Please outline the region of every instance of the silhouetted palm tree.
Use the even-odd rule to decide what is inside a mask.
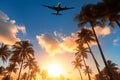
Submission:
[[[17,61],[20,65],[20,71],[19,69],[18,79],[16,80],[20,80],[20,76],[23,65],[24,62],[34,57],[34,51],[32,47],[32,44],[29,43],[29,41],[19,41],[21,42],[17,42],[12,46],[13,52],[12,50],[13,54],[11,58],[13,61],[13,59],[17,59]]]
[[[32,73],[30,75],[30,79],[28,80],[32,80],[32,79],[36,80],[36,71],[32,70],[30,73]]]
[[[0,75],[4,75],[5,68],[2,66],[0,66]]]
[[[2,80],[10,80],[9,77],[9,75],[7,75],[3,77]]]
[[[8,67],[6,67],[6,71],[8,72],[6,72],[9,77],[10,80],[12,80],[10,78],[12,74],[12,72],[17,73],[18,67],[17,69],[17,64],[13,63],[9,63]]]
[[[26,80],[27,76],[27,72],[26,72],[24,73],[23,74],[21,79],[23,80]]]
[[[82,42],[86,44],[87,45],[89,50],[90,50],[90,54],[91,54],[94,61],[99,74],[100,74],[100,78],[102,78],[102,76],[100,72],[99,65],[91,49],[89,44],[92,42],[95,42],[96,41],[93,33],[92,30],[91,30],[87,28],[82,28],[80,32],[76,33],[78,34],[78,39],[76,41],[78,44]]]
[[[8,45],[6,45],[2,43],[0,47],[0,58],[2,59],[3,63],[6,62],[6,61],[8,58],[10,54],[10,49],[9,51]]]
[[[7,72],[6,72],[9,77],[9,80],[12,80],[10,78],[12,74],[12,72],[16,73],[18,69],[16,64],[14,63],[10,63],[8,67],[6,67]]]
[[[89,74],[90,76],[92,73],[92,71],[89,66],[85,66],[88,67],[84,69],[84,71],[85,75]]]
[[[79,70],[83,67],[82,60],[79,58],[75,58],[74,62],[73,60],[72,62],[74,66],[74,69],[78,69],[80,76],[81,80],[83,80],[81,70]]]
[[[110,60],[108,60],[107,63],[108,65],[110,70],[111,70],[114,80],[120,80],[120,79],[119,70],[118,72],[119,68],[116,66],[118,65],[114,63]],[[107,67],[104,67],[101,72],[103,76],[103,80],[109,80],[109,77],[108,72],[106,68]],[[96,79],[94,80],[100,80],[98,76],[100,75],[98,74],[97,73],[95,77]]]
[[[119,77],[117,70],[120,69],[116,66],[118,65],[114,63],[110,60],[108,60],[107,63],[109,67],[110,71],[111,70],[114,80],[120,80],[120,75]],[[107,77],[108,75],[106,67],[102,70],[102,71]]]
[[[81,58],[82,58],[84,65],[87,71],[87,65],[85,59],[86,58],[87,60],[87,53],[89,52],[88,48],[83,47],[83,44],[79,44],[77,47],[76,51],[78,52],[75,53],[76,57]],[[88,74],[88,76],[89,80],[91,80],[90,74]]]
[[[96,16],[98,16],[98,18],[95,18],[98,19],[99,18],[99,19],[101,19],[101,20],[104,23],[109,21],[109,24],[110,26],[114,27],[114,25],[116,22],[120,28],[120,22],[119,21],[120,21],[120,14],[119,14],[120,13],[120,0],[103,0],[103,2],[100,2],[96,4],[96,6],[94,7],[94,10],[95,10],[100,13],[96,13]],[[101,12],[105,12],[105,14],[103,14]],[[98,15],[102,14],[101,16]],[[103,7],[101,5],[103,5]],[[103,8],[103,7],[105,7]],[[100,10],[101,9],[101,10]]]
[[[32,73],[34,73],[34,78],[38,77],[37,76],[36,74],[40,74],[40,69],[38,65],[36,64],[33,70],[32,69]]]
[[[89,24],[90,25],[92,29],[97,43],[100,51],[101,56],[105,65],[107,68],[107,70],[109,74],[108,74],[110,78],[110,80],[114,80],[112,76],[112,73],[111,73],[106,61],[106,59],[103,52],[100,44],[95,31],[94,28],[97,24],[98,26],[98,23],[100,22],[96,21],[96,16],[94,16],[91,12],[91,5],[86,5],[88,6],[83,6],[82,8],[82,12],[81,10],[80,14],[76,15],[75,20],[79,21],[79,26],[83,27],[86,23],[87,26]]]
[[[114,23],[117,23],[120,28],[120,13],[119,15],[120,11],[120,7],[119,3],[120,5],[120,0],[102,0],[102,2],[99,2],[95,4],[88,4],[84,6],[84,9],[86,9],[86,12],[83,13],[86,13],[87,11],[87,15],[83,17],[85,18],[83,19],[88,18],[86,19],[91,18],[92,18],[92,20],[94,23],[95,21],[97,25],[101,25],[102,26],[106,25],[106,23],[109,23],[110,26],[114,27]]]
[[[27,61],[23,63],[26,63],[24,65],[24,69],[28,67],[28,76],[27,80],[29,80],[30,74],[31,72],[29,71],[31,71],[36,67],[37,61],[36,63],[35,58],[32,58]]]

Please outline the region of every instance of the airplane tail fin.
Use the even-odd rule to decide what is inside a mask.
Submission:
[[[52,13],[54,15],[58,16],[59,15],[63,15],[59,13],[60,14]]]

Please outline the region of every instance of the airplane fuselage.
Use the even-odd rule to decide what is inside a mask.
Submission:
[[[60,15],[59,12],[61,8],[61,4],[59,2],[56,8],[56,15]]]
[[[72,8],[65,7],[61,7],[61,3],[58,3],[56,7],[54,6],[43,5],[43,6],[51,9],[56,11],[56,13],[52,13],[52,14],[57,15],[63,15],[58,12],[65,10],[72,9],[74,8],[70,7]]]

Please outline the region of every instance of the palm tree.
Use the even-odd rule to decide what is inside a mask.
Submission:
[[[85,66],[88,67],[84,69],[84,71],[85,75],[90,74],[88,75],[92,74],[92,71],[89,66]]]
[[[118,65],[114,63],[110,60],[108,60],[107,63],[109,67],[110,71],[111,70],[114,80],[120,80],[120,76],[118,70],[120,69],[116,66]],[[109,80],[109,77],[108,72],[106,67],[104,67],[101,72],[103,76],[103,80]],[[99,80],[98,76],[100,75],[98,74],[97,73],[95,77],[96,79],[94,80]]]
[[[90,75],[89,70],[85,61],[85,60],[83,56],[83,61],[86,68],[85,67],[86,71],[86,72],[88,75],[89,80],[91,80],[91,79]]]
[[[108,60],[107,63],[109,67],[110,71],[111,70],[114,80],[120,80],[120,78],[117,71],[119,68],[118,69],[117,64],[114,63],[110,60]],[[106,67],[101,71],[107,76],[108,76],[107,70]]]
[[[21,79],[23,80],[26,80],[27,76],[27,72],[26,72],[24,73],[23,74]]]
[[[2,59],[3,63],[6,62],[6,61],[8,58],[10,54],[10,51],[8,45],[6,45],[2,43],[0,47],[0,58]]]
[[[20,76],[21,72],[24,62],[34,57],[34,51],[32,47],[32,44],[29,43],[29,41],[19,41],[21,42],[17,42],[12,46],[13,52],[12,50],[13,54],[11,58],[13,61],[13,59],[17,59],[17,61],[20,65],[20,71],[19,69],[18,79],[16,80],[20,80]]]
[[[10,80],[9,77],[9,75],[7,75],[3,77],[2,80]]]
[[[99,74],[100,74],[100,78],[102,78],[102,76],[100,72],[99,65],[91,49],[89,44],[92,42],[95,42],[96,41],[94,36],[93,31],[87,28],[82,28],[80,32],[76,33],[78,34],[78,39],[75,41],[79,44],[81,42],[85,43],[86,44],[87,44],[89,51],[90,49],[90,54],[91,54],[94,61]]]
[[[33,70],[32,69],[32,73],[36,74],[35,75],[35,79],[37,77],[36,73],[40,74],[40,69],[38,65],[36,64]]]
[[[79,44],[77,47],[76,51],[78,51],[74,54],[77,56],[75,57],[82,58],[84,65],[87,71],[88,72],[87,65],[85,59],[86,58],[87,60],[87,53],[89,52],[88,48],[83,47],[83,44]],[[89,80],[91,80],[90,74],[88,73],[88,76]]]
[[[0,75],[4,75],[5,68],[2,66],[0,66]]]
[[[109,25],[113,27],[114,27],[114,24],[117,23],[120,28],[120,21],[119,23],[120,19],[120,13],[119,15],[120,11],[120,7],[119,3],[120,5],[120,0],[102,0],[102,2],[98,2],[97,4],[88,4],[83,7],[87,9],[85,10],[88,11],[86,16],[84,16],[85,18],[83,19],[88,18],[86,19],[90,18],[94,18],[91,20],[96,21],[96,24],[100,25],[98,24],[102,25],[100,26],[107,25],[105,24],[109,22]],[[84,13],[86,13],[85,11]]]
[[[110,26],[114,27],[114,24],[117,23],[120,28],[120,22],[119,22],[120,21],[120,14],[119,13],[120,13],[120,5],[119,5],[120,4],[120,0],[103,0],[103,2],[100,2],[96,4],[96,6],[93,8],[96,9],[97,12],[99,12],[99,13],[96,13],[96,16],[98,16],[99,17],[99,19],[101,18],[101,22],[103,22],[104,23],[109,21],[109,24]],[[104,5],[104,8],[101,8],[101,5]],[[100,13],[103,12],[104,10],[105,14]],[[101,12],[100,8],[103,9]],[[99,14],[102,14],[100,17]],[[98,19],[98,18],[95,18]],[[96,7],[96,8],[95,7]]]
[[[11,80],[10,77],[11,79],[12,72],[16,73],[18,69],[16,64],[14,63],[10,63],[8,67],[6,67],[7,73],[9,77],[9,80]]]
[[[98,21],[96,20],[96,16],[94,16],[91,12],[91,5],[86,5],[88,6],[83,6],[82,9],[81,13],[77,15],[76,14],[75,20],[79,21],[79,26],[83,26],[82,27],[86,24],[87,26],[89,24],[90,25],[92,29],[97,43],[99,48],[100,53],[104,63],[107,68],[107,70],[109,74],[108,74],[110,78],[110,80],[114,80],[112,76],[112,73],[111,73],[106,61],[106,59],[103,52],[100,44],[95,31],[94,27],[97,25],[98,25]]]
[[[37,75],[35,74],[40,72],[39,66],[37,65],[37,61],[35,61],[35,58],[32,58],[27,61],[25,63],[23,67],[24,67],[24,69],[28,67],[28,77],[25,79],[30,80],[32,80],[32,78],[35,80],[36,76]]]
[[[36,80],[36,71],[34,69],[29,73],[31,73],[30,76],[30,80],[32,80],[32,79]]]
[[[81,72],[80,68],[81,69],[83,65],[81,62],[83,61],[79,58],[75,58],[74,62],[73,60],[72,62],[74,66],[74,69],[78,69],[80,76],[81,80],[83,80]]]
[[[28,76],[27,80],[29,80],[30,74],[31,72],[29,71],[31,71],[35,68],[36,68],[37,61],[36,63],[35,58],[33,58],[29,59],[29,60],[25,62],[24,67],[24,69],[28,67]]]

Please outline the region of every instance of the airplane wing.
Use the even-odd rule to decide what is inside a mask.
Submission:
[[[60,8],[60,11],[66,10],[73,9],[73,7],[69,8],[67,7],[63,7],[65,8]]]
[[[56,10],[56,7],[54,6],[42,5],[43,6],[51,9]]]

